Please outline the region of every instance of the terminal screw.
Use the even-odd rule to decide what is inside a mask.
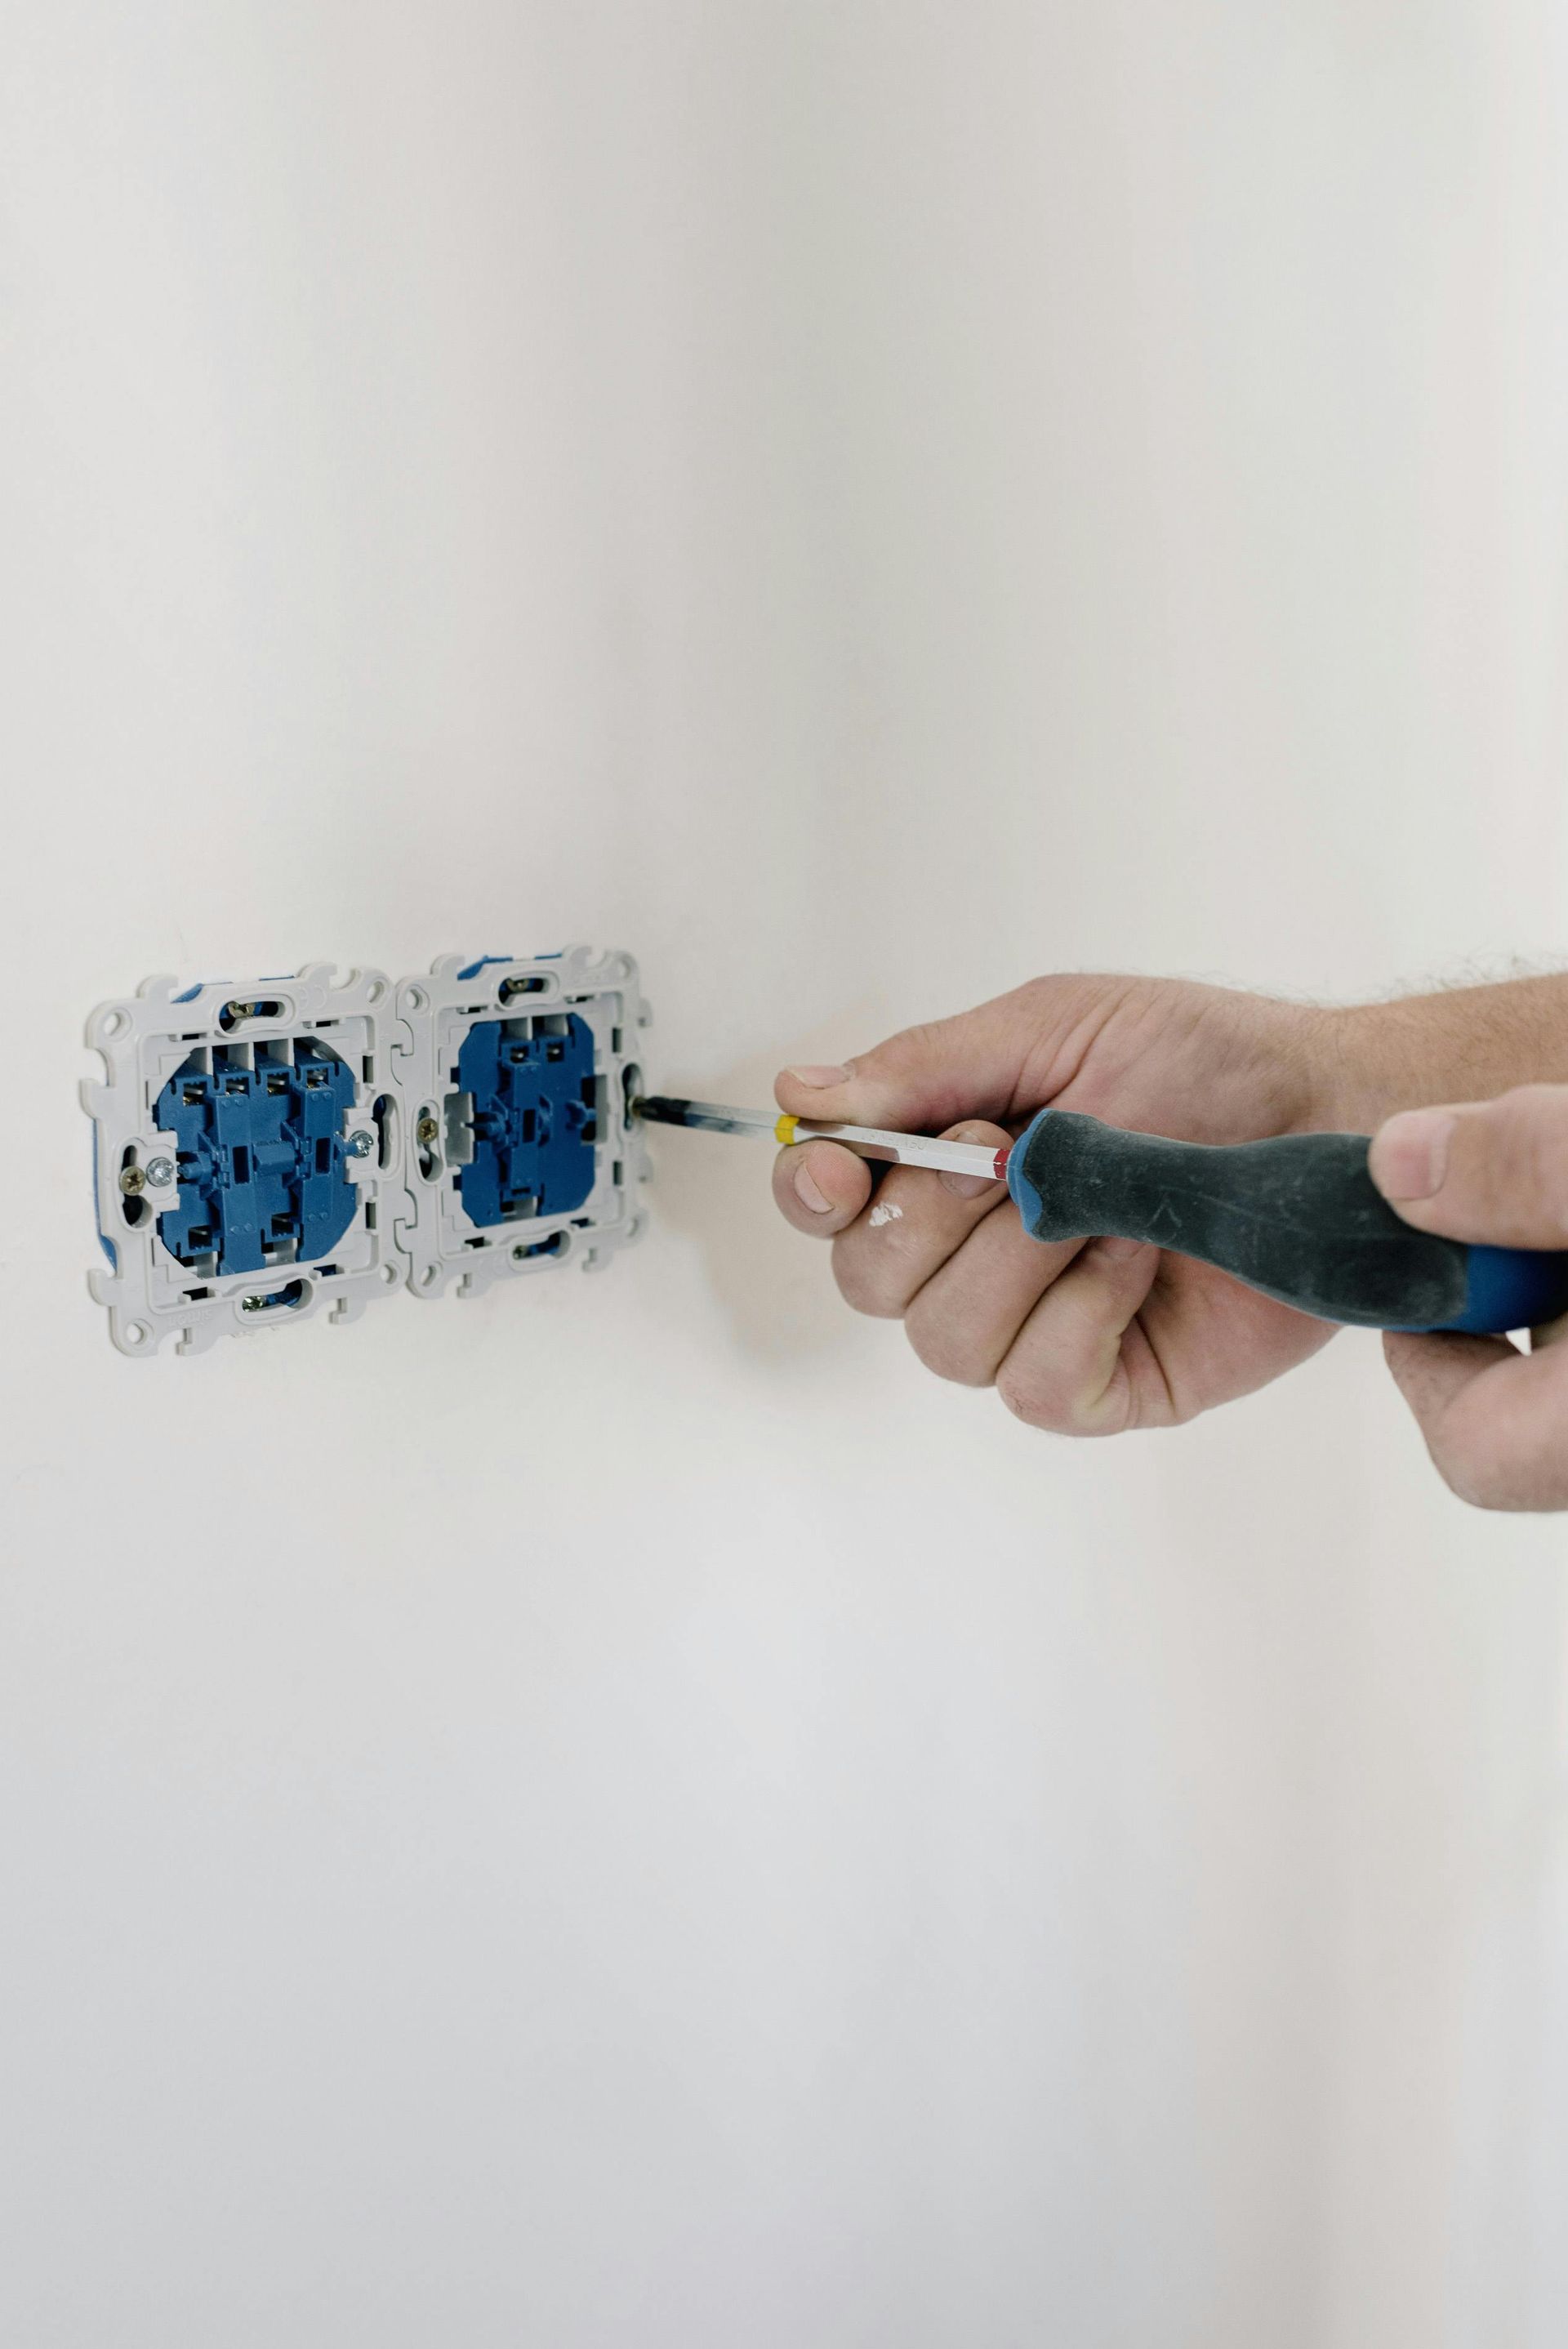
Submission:
[[[147,1176],[139,1165],[133,1164],[125,1168],[120,1174],[119,1186],[124,1196],[132,1197],[139,1195],[147,1186]]]
[[[146,1183],[150,1186],[161,1188],[170,1185],[174,1180],[175,1169],[173,1161],[166,1155],[158,1155],[149,1161],[145,1169]]]
[[[361,1129],[350,1133],[346,1139],[345,1146],[346,1154],[356,1159],[369,1157],[375,1146],[375,1138],[369,1131]]]

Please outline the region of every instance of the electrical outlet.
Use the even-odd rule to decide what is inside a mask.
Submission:
[[[376,1103],[390,1079],[392,984],[379,971],[353,971],[339,984],[331,965],[315,964],[288,978],[201,984],[178,993],[172,978],[149,978],[134,999],[98,1006],[88,1022],[88,1042],[102,1055],[107,1077],[83,1084],[82,1101],[94,1120],[98,1232],[109,1267],[90,1276],[93,1293],[108,1309],[112,1340],[126,1353],[150,1354],[172,1333],[181,1352],[201,1350],[221,1333],[309,1317],[325,1307],[344,1321],[407,1278],[393,1226],[404,1176],[381,1163]]]
[[[572,1261],[596,1269],[642,1228],[637,1193],[648,1169],[643,1135],[626,1108],[642,1085],[636,1055],[648,1016],[631,957],[575,947],[558,954],[520,958],[444,957],[428,976],[400,984],[396,1005],[409,1042],[400,1078],[412,1114],[411,1214],[399,1234],[410,1261],[409,1286],[421,1298],[438,1297],[451,1284],[469,1296],[497,1281]]]
[[[81,1088],[94,1127],[98,1233],[109,1268],[89,1277],[120,1350],[147,1356],[172,1335],[181,1352],[201,1350],[218,1336],[302,1319],[325,1308],[340,1322],[405,1284],[425,1299],[572,1262],[595,1269],[640,1232],[646,1152],[627,1104],[643,1087],[635,1053],[648,1017],[630,957],[578,947],[539,957],[442,957],[428,974],[392,983],[384,974],[315,964],[288,978],[203,983],[177,993],[172,978],[149,978],[135,998],[98,1006],[86,1031],[107,1072]]]

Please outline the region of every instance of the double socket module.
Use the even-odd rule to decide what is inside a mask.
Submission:
[[[638,1039],[649,1018],[631,956],[576,947],[532,957],[444,956],[428,973],[394,981],[380,972],[313,964],[288,977],[202,983],[182,989],[169,977],[148,978],[135,997],[99,1005],[86,1030],[106,1073],[81,1087],[94,1132],[97,1217],[108,1267],[89,1276],[119,1349],[149,1356],[171,1334],[180,1351],[326,1309],[339,1321],[405,1287],[425,1300],[570,1264],[595,1269],[640,1232],[646,1149],[629,1106],[643,1090]]]

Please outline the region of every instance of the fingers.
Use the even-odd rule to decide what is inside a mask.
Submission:
[[[799,1117],[938,1133],[964,1117],[1006,1118],[1021,1103],[1032,1108],[1049,1096],[1054,1076],[1069,1068],[1088,1032],[1109,1017],[1128,982],[1063,977],[1042,979],[956,1016],[900,1032],[841,1067],[802,1066],[781,1071],[775,1090],[780,1107]]]
[[[1082,1241],[1044,1246],[1026,1236],[1016,1215],[1006,1209],[985,1215],[912,1295],[904,1310],[905,1333],[919,1360],[937,1376],[970,1386],[990,1386],[1019,1331],[1047,1290],[1082,1249]]]
[[[1568,1248],[1568,1087],[1538,1085],[1518,1089],[1490,1102],[1406,1112],[1388,1121],[1373,1140],[1368,1164],[1376,1183],[1404,1219],[1418,1228],[1465,1240],[1530,1248]],[[1438,1472],[1459,1496],[1480,1506],[1516,1511],[1568,1507],[1568,1349],[1562,1322],[1535,1335],[1535,1350],[1526,1357],[1502,1338],[1388,1333],[1384,1347],[1392,1374],[1418,1423]]]
[[[820,1140],[779,1152],[773,1168],[774,1201],[794,1228],[829,1239],[852,1222],[866,1206],[872,1188],[872,1174],[865,1162],[845,1148]]]
[[[818,1139],[786,1149],[776,1159],[772,1176],[775,1201],[794,1227],[825,1239],[846,1234],[845,1249],[835,1249],[835,1271],[848,1299],[861,1311],[896,1318],[930,1273],[960,1244],[982,1216],[1007,1196],[1005,1185],[893,1165],[882,1172],[879,1185],[872,1166],[849,1149]],[[1005,1130],[971,1121],[958,1125],[945,1138],[1000,1147],[1011,1141]]]
[[[883,1174],[869,1207],[835,1240],[833,1268],[841,1293],[856,1310],[882,1318],[900,1318],[933,1275],[955,1255],[982,1223],[996,1220],[993,1212],[1008,1200],[1005,1185],[990,1182],[966,1191],[928,1170],[892,1165]],[[1001,1131],[975,1122],[960,1125],[949,1138],[995,1146],[1007,1138]]]
[[[1003,1114],[1014,1097],[1019,1071],[1019,1038],[982,1009],[896,1035],[843,1067],[805,1067],[782,1070],[776,1082],[776,1098],[786,1112],[820,1122],[856,1123],[901,1131],[939,1132],[967,1114]]]
[[[1147,1342],[1132,1326],[1152,1287],[1161,1260],[1158,1247],[1124,1239],[1102,1239],[1091,1243],[1042,1296],[998,1366],[995,1379],[999,1395],[1016,1417],[1036,1427],[1078,1435],[1115,1433],[1133,1425],[1167,1423],[1177,1415]]]
[[[1568,1086],[1536,1085],[1518,1089],[1490,1102],[1405,1112],[1387,1121],[1372,1141],[1367,1165],[1376,1184],[1404,1219],[1418,1228],[1457,1238],[1523,1247],[1568,1249]]]
[[[1030,1239],[1008,1207],[1006,1185],[895,1166],[889,1168],[874,1193],[874,1204],[854,1212],[869,1190],[864,1164],[850,1160],[860,1184],[839,1164],[851,1154],[824,1142],[781,1153],[774,1180],[785,1214],[799,1227],[835,1234],[834,1271],[841,1292],[852,1308],[874,1317],[904,1319],[908,1338],[922,1361],[940,1376],[965,1384],[988,1385],[1041,1298],[1079,1252],[1081,1241],[1045,1247]],[[976,1121],[961,1123],[948,1137],[990,1147],[1007,1142],[1006,1131]],[[831,1186],[837,1195],[828,1208],[814,1212],[802,1206],[797,1182],[803,1167],[820,1196]]]
[[[1387,1333],[1383,1343],[1390,1370],[1419,1427],[1437,1471],[1458,1496],[1480,1507],[1516,1511],[1568,1508],[1568,1345],[1556,1342],[1525,1357],[1505,1340],[1460,1335],[1420,1336]]]

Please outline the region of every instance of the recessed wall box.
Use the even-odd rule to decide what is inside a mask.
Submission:
[[[172,978],[150,978],[134,998],[98,1006],[86,1031],[107,1072],[81,1088],[93,1122],[98,1233],[109,1268],[90,1277],[120,1350],[146,1356],[172,1334],[181,1352],[201,1350],[220,1333],[280,1326],[328,1307],[339,1321],[404,1284],[425,1299],[573,1261],[595,1268],[641,1229],[637,1191],[648,1170],[641,1133],[626,1112],[641,1084],[637,1038],[648,1017],[631,957],[579,947],[531,958],[447,955],[427,975],[394,982],[379,972],[315,964],[290,977],[204,983],[178,991]]]

